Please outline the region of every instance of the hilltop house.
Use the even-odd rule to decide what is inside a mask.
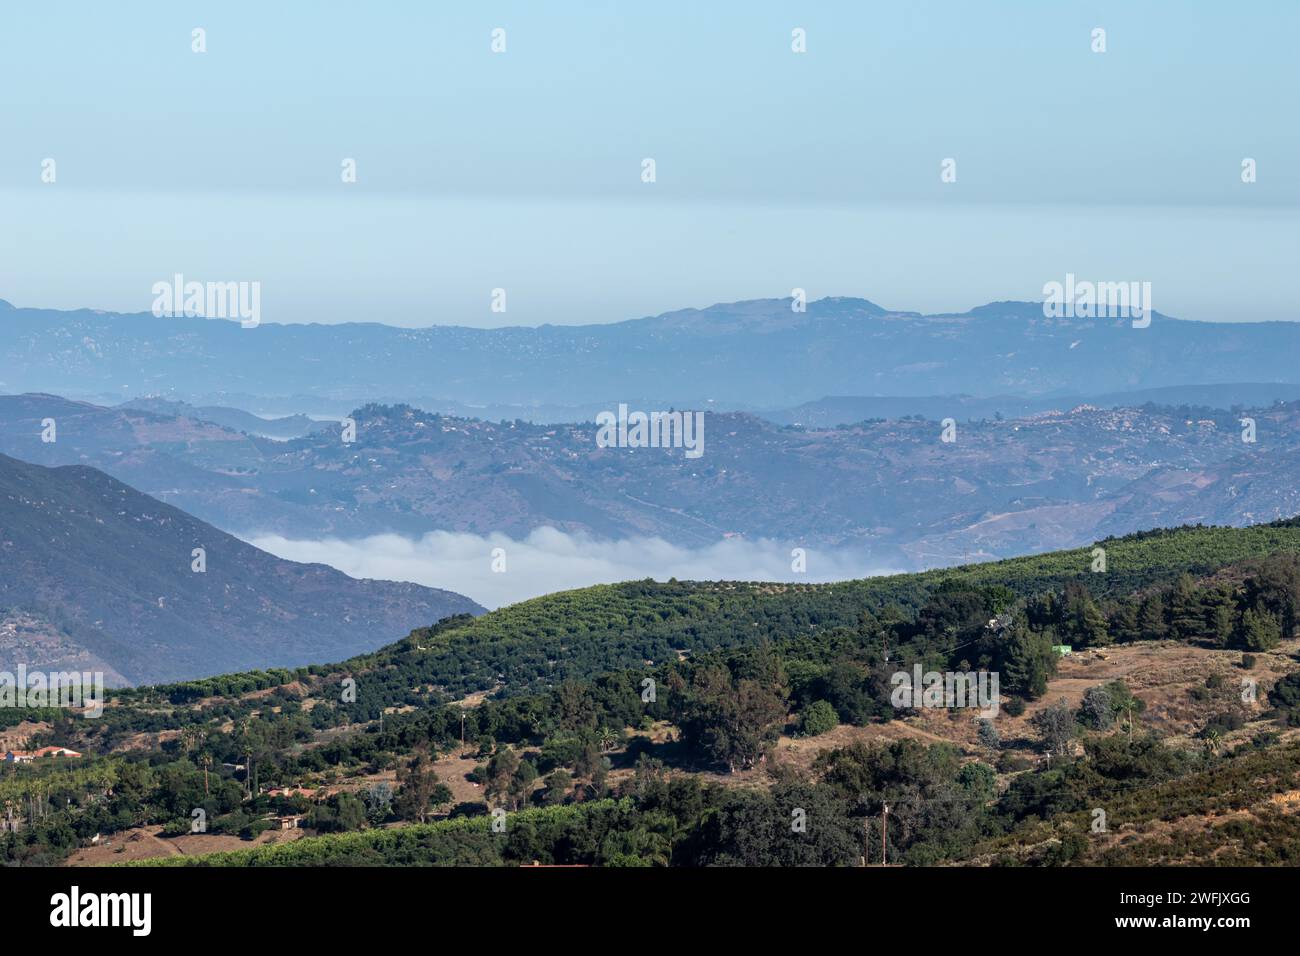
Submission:
[[[284,787],[275,787],[266,791],[268,796],[273,797],[289,797],[300,796],[308,798],[312,798],[316,795],[316,791],[305,787],[288,786]]]
[[[11,750],[5,753],[4,760],[8,763],[29,763],[42,758],[81,758],[82,754],[67,748],[56,746],[47,746],[34,751],[23,751]]]

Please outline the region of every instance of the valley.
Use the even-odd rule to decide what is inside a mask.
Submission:
[[[29,746],[55,740],[85,756],[0,775],[0,798],[37,784],[71,796],[56,838],[44,816],[22,818],[0,848],[70,864],[233,865],[346,863],[688,865],[860,865],[880,842],[872,822],[882,800],[890,805],[889,861],[921,865],[1051,865],[1127,861],[1181,862],[1190,845],[1225,861],[1268,863],[1300,847],[1300,668],[1300,527],[1293,521],[1243,528],[1184,528],[1107,540],[1108,571],[1092,572],[1086,549],[827,586],[713,582],[632,583],[561,593],[484,615],[451,617],[373,653],[331,665],[266,670],[114,692],[98,722],[52,713],[10,724]],[[997,669],[1003,676],[1001,705],[991,720],[961,709],[891,706],[888,673],[926,668]],[[781,828],[793,806],[818,822],[812,838]],[[1108,824],[1089,836],[1089,807],[1105,808]],[[204,808],[207,830],[191,834],[189,806]]]

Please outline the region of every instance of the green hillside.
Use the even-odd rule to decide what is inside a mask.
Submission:
[[[413,684],[433,684],[453,697],[498,687],[508,695],[537,691],[567,678],[584,679],[611,671],[675,659],[679,652],[694,653],[753,644],[763,640],[782,642],[839,628],[857,628],[864,612],[881,616],[893,605],[903,614],[914,614],[935,593],[945,588],[999,586],[1024,597],[1078,582],[1099,598],[1114,597],[1172,581],[1184,572],[1200,576],[1225,565],[1278,552],[1300,553],[1300,518],[1242,529],[1193,527],[1140,533],[1097,543],[1106,551],[1106,573],[1092,573],[1093,547],[937,570],[830,584],[791,585],[750,582],[629,582],[556,593],[503,608],[475,618],[460,618],[413,632],[407,640],[323,670],[374,671],[399,665]],[[179,700],[245,684],[251,690],[294,678],[290,672],[277,675],[233,675],[154,689]]]
[[[1104,572],[1089,548],[934,572],[824,585],[636,581],[551,595],[475,618],[449,617],[377,652],[332,665],[242,674],[120,692],[97,721],[43,713],[52,723],[32,743],[60,743],[89,754],[82,765],[12,767],[0,773],[0,794],[27,825],[0,838],[0,858],[12,863],[50,862],[77,853],[95,833],[142,833],[155,840],[188,840],[191,814],[200,807],[215,834],[263,842],[275,816],[294,815],[309,837],[210,858],[186,851],[186,861],[227,865],[359,864],[510,865],[533,862],[600,865],[856,865],[880,843],[874,820],[890,805],[889,860],[912,864],[1101,862],[1186,856],[1183,845],[1152,828],[1162,805],[1189,821],[1185,842],[1239,861],[1281,862],[1292,818],[1266,802],[1294,788],[1292,727],[1300,726],[1300,522],[1240,529],[1185,528],[1106,541]],[[893,674],[925,670],[999,675],[1000,710],[993,719],[895,701]],[[1078,822],[1100,805],[1141,844],[1088,841]],[[1206,832],[1203,819],[1234,792],[1250,817],[1234,830]],[[1090,689],[1067,707],[1053,689],[1061,667]],[[789,827],[794,809],[819,822],[808,839]],[[1284,841],[1267,852],[1251,845],[1250,835],[1265,831]],[[0,710],[0,727],[15,727],[29,713]],[[1247,705],[1236,687],[1248,675],[1259,696]]]

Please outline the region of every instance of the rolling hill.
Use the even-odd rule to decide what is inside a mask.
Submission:
[[[282,561],[87,466],[47,468],[0,456],[0,655],[11,673],[21,661],[31,670],[100,669],[132,683],[165,681],[254,667],[297,664],[357,652],[448,615],[482,611],[474,602],[454,593],[407,584],[353,579],[325,566]],[[196,572],[194,549],[204,549],[205,570]]]
[[[0,452],[46,465],[87,463],[228,531],[308,538],[448,530],[521,537],[540,525],[609,538],[652,534],[683,545],[710,544],[729,534],[799,546],[859,548],[886,567],[915,568],[1081,545],[1100,537],[1183,523],[1245,525],[1300,513],[1300,494],[1289,477],[1300,469],[1300,402],[1252,410],[1257,441],[1242,442],[1241,413],[1190,407],[1098,408],[1086,405],[1013,419],[958,421],[956,442],[942,443],[940,422],[929,420],[873,420],[836,428],[783,427],[744,413],[706,413],[705,454],[697,460],[669,450],[597,448],[593,424],[545,425],[445,417],[406,406],[366,406],[355,411],[356,441],[345,445],[336,426],[287,443],[258,438],[194,418],[119,407],[108,408],[36,394],[0,397]],[[58,422],[58,441],[41,442],[42,420]]]
[[[77,747],[89,756],[0,774],[0,799],[17,808],[18,833],[0,837],[0,857],[9,863],[144,863],[191,866],[385,865],[854,866],[881,861],[907,865],[1289,864],[1300,850],[1300,640],[1300,525],[1293,521],[1244,528],[1176,528],[1103,541],[1111,561],[1104,574],[1091,569],[1089,551],[1059,552],[921,574],[803,586],[742,582],[637,582],[568,592],[416,630],[401,641],[339,663],[254,671],[118,692],[95,722],[0,710],[10,734]],[[1001,709],[979,720],[959,705],[900,706],[891,700],[888,675],[927,666],[1001,671]],[[41,814],[29,807],[51,789],[74,798]],[[1258,614],[1274,615],[1275,630],[1261,642],[1249,622]],[[203,807],[211,828],[195,835],[190,808]],[[808,831],[790,827],[792,806],[807,812]],[[356,680],[356,699],[338,699],[344,677]],[[1052,643],[1071,642],[1074,654],[1059,660]],[[889,805],[888,835],[874,824]]]
[[[123,403],[124,408],[153,412],[164,416],[189,418],[199,421],[208,422],[251,435],[282,440],[304,436],[315,430],[332,427],[332,423],[316,421],[303,414],[266,418],[233,407],[221,406],[193,406],[187,403],[171,401],[159,398],[142,398]]]

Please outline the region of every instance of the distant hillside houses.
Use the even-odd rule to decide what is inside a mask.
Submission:
[[[65,747],[55,746],[47,746],[34,751],[9,750],[5,753],[4,762],[14,764],[35,762],[35,760],[47,758],[81,758],[83,754]]]

